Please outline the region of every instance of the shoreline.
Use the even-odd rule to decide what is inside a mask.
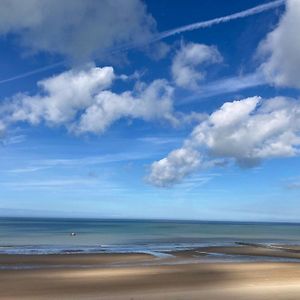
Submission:
[[[185,244],[173,246],[153,247],[152,245],[143,247],[129,246],[123,247],[125,246],[116,247],[112,250],[113,246],[108,246],[109,251],[103,247],[93,251],[67,250],[67,246],[65,250],[55,251],[57,250],[35,252],[36,251],[31,249],[36,247],[30,246],[31,251],[19,251],[15,249],[15,246],[0,246],[0,265],[3,260],[2,258],[8,258],[8,262],[14,260],[13,258],[22,258],[25,260],[31,258],[37,261],[42,260],[47,257],[52,258],[56,257],[59,260],[63,260],[63,257],[67,257],[71,258],[78,257],[98,257],[96,258],[105,257],[128,257],[126,258],[143,256],[152,257],[159,259],[169,258],[174,256],[179,257],[194,255],[206,256],[220,254],[227,255],[264,257],[300,259],[300,244],[290,243],[291,244],[268,243],[238,242],[233,242],[229,243],[213,243],[213,245],[202,244],[202,246],[196,245]],[[3,248],[13,249],[13,251],[3,251]],[[21,249],[23,246],[17,246],[17,249]],[[81,247],[73,247],[78,249]],[[38,249],[39,245],[35,248]],[[57,247],[52,248],[57,249]]]
[[[201,248],[230,247],[246,246],[259,248],[274,249],[284,248],[293,252],[295,249],[300,250],[300,241],[272,240],[233,240],[220,239],[212,240],[207,240],[190,241],[165,241],[125,244],[113,244],[105,245],[101,244],[95,245],[65,244],[67,245],[27,244],[0,244],[0,255],[5,254],[15,254],[34,255],[67,254],[118,254],[122,253],[123,254],[153,252],[176,252]]]

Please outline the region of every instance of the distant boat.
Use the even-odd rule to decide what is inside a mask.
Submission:
[[[74,232],[73,231],[70,235],[74,237],[75,235],[76,237],[76,233]]]

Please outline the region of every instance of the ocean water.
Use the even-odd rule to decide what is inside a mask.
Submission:
[[[0,218],[0,253],[40,254],[55,253],[68,253],[129,252],[164,253],[174,250],[190,249],[203,246],[218,245],[231,245],[237,242],[270,243],[300,244],[300,224],[272,223],[216,222],[176,221],[123,220],[68,219],[6,218]],[[76,235],[72,236],[73,231]]]

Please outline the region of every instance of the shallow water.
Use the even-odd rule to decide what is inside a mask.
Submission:
[[[213,222],[169,221],[125,220],[63,219],[6,218],[1,218],[0,223],[0,253],[9,253],[14,254],[18,253],[29,254],[60,253],[78,253],[83,252],[87,253],[104,252],[150,252],[159,256],[163,252],[195,248],[203,246],[222,245],[231,245],[238,241],[266,243],[300,244],[300,224],[272,223]],[[72,232],[76,232],[76,236],[71,236]]]

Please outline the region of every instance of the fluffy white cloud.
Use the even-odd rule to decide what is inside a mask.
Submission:
[[[154,185],[163,187],[168,186],[180,181],[184,177],[190,173],[195,170],[200,166],[201,158],[199,152],[187,147],[188,148],[183,148],[172,151],[167,157],[153,163],[151,167],[151,171],[148,181]]]
[[[6,118],[9,122],[26,121],[36,125],[42,121],[56,125],[68,123],[74,119],[79,111],[88,108],[94,101],[94,96],[104,89],[108,88],[112,83],[115,76],[113,68],[109,67],[99,68],[96,67],[78,71],[74,70],[65,72],[53,77],[37,82],[41,90],[39,94],[32,96],[21,94],[14,97],[13,101],[8,102],[6,109],[11,113],[6,114]]]
[[[81,116],[78,124],[73,127],[72,130],[79,133],[88,132],[101,133],[111,124],[122,117],[131,118],[138,118],[146,120],[146,121],[164,119],[171,122],[176,123],[176,119],[173,115],[173,105],[172,98],[173,88],[164,80],[154,80],[149,86],[144,85],[136,91],[127,91],[120,94],[117,94],[110,91],[104,91],[96,95],[95,100],[93,105],[89,106]]]
[[[149,177],[150,182],[156,185],[161,186],[169,185],[178,181],[185,176],[189,174],[202,166],[212,166],[221,161],[215,159],[222,159],[224,162],[233,160],[241,166],[248,167],[255,165],[263,159],[278,157],[284,157],[300,155],[300,102],[293,99],[281,97],[263,100],[259,97],[252,97],[243,100],[225,103],[205,120],[195,127],[189,138],[185,141],[183,147],[172,152],[165,158],[159,161],[153,163]],[[178,168],[178,162],[173,156],[177,153],[181,153],[180,166]],[[203,158],[200,165],[199,157]]]
[[[12,33],[18,36],[24,46],[34,51],[47,51],[65,55],[77,60],[84,60],[95,56],[98,57],[102,55],[101,51],[133,43],[141,43],[151,35],[155,27],[155,20],[146,12],[146,8],[142,1],[138,0],[116,0],[112,1],[108,0],[95,1],[89,0],[64,1],[58,0],[28,0],[24,1],[14,0],[4,0],[0,2],[0,34],[4,35]]]
[[[300,0],[288,0],[285,13],[280,21],[279,25],[273,30],[261,44],[259,50],[260,54],[267,56],[266,61],[261,65],[261,69],[270,83],[279,86],[283,86],[300,88],[300,42],[299,36],[300,20]]]
[[[181,48],[176,54],[173,60],[171,70],[172,75],[173,79],[177,86],[190,89],[197,89],[199,82],[205,78],[205,70],[199,70],[199,66],[205,66],[209,64],[221,62],[222,58],[220,54],[216,48],[212,46],[208,46],[203,44],[189,43],[187,44],[182,44]]]
[[[116,77],[112,67],[92,67],[85,70],[71,70],[39,82],[40,92],[35,95],[18,94],[11,99],[6,99],[0,107],[0,129],[17,122],[27,122],[35,125],[43,122],[51,126],[58,126],[63,125],[73,132],[78,133],[88,132],[101,133],[114,122],[122,118],[139,118],[147,121],[152,120],[165,120],[175,124],[178,120],[174,117],[173,110],[173,103],[172,99],[173,89],[166,80],[156,80],[148,85],[144,83],[138,82],[133,90],[128,91],[118,94],[111,90],[111,85]]]

